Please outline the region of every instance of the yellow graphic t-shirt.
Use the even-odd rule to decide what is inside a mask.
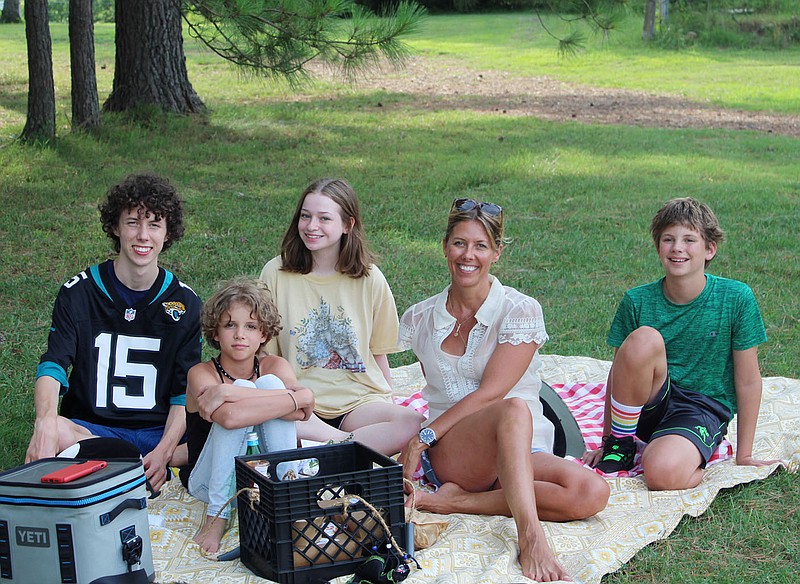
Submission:
[[[371,266],[369,277],[353,278],[339,273],[326,276],[306,275],[280,271],[281,257],[275,257],[264,266],[260,276],[272,293],[281,317],[282,331],[266,345],[268,353],[285,357],[293,367],[299,382],[315,391],[316,412],[323,417],[330,418],[345,414],[365,403],[376,402],[391,403],[391,389],[373,356],[397,352],[398,318],[394,299],[385,277],[375,265]]]

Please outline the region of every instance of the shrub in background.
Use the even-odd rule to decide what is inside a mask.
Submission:
[[[94,22],[114,22],[114,0],[94,0],[93,4]],[[68,22],[69,0],[48,0],[48,10],[50,22]]]
[[[695,45],[720,48],[739,49],[753,48],[780,49],[800,44],[800,18],[796,16],[797,8],[796,0],[672,0],[669,22],[658,31],[654,41],[657,46],[674,49]]]

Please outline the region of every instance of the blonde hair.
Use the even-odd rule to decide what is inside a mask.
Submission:
[[[265,283],[258,279],[243,277],[239,277],[220,283],[215,293],[204,303],[201,318],[201,326],[203,335],[207,343],[218,351],[221,347],[215,339],[223,314],[231,309],[233,305],[239,303],[249,307],[252,315],[258,322],[261,331],[266,337],[267,341],[276,336],[281,330],[279,312]]]
[[[494,244],[495,249],[499,249],[503,244],[507,243],[504,233],[504,215],[502,212],[497,215],[491,215],[481,212],[479,204],[474,207],[466,211],[461,211],[452,207],[448,217],[446,231],[443,242],[447,243],[455,227],[461,222],[474,220],[479,222],[484,228],[489,238]]]

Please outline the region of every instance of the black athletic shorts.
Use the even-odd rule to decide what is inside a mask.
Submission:
[[[665,435],[679,435],[688,439],[697,447],[703,460],[701,467],[703,468],[726,435],[731,413],[726,406],[714,399],[694,391],[683,389],[672,382],[669,375],[654,400],[644,406],[637,428],[637,437],[646,442]]]

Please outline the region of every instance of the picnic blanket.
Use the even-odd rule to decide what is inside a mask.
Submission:
[[[566,523],[544,523],[545,532],[561,563],[577,582],[599,583],[603,575],[617,570],[644,546],[669,535],[684,515],[700,516],[721,489],[767,477],[778,465],[760,468],[735,466],[727,446],[715,455],[719,462],[709,467],[701,484],[693,489],[669,492],[649,492],[639,476],[608,477],[611,495],[607,508],[592,518]],[[446,520],[449,526],[432,547],[416,553],[421,568],[413,571],[405,582],[410,584],[526,582],[517,563],[516,529],[512,518],[462,515],[437,516],[425,514],[429,518]],[[166,584],[176,582],[227,584],[254,584],[268,581],[255,576],[238,561],[219,562],[203,557],[191,539],[205,516],[204,505],[187,494],[176,479],[165,487],[161,496],[150,503],[152,548],[158,583]],[[756,456],[766,459],[782,459],[795,469],[800,463],[800,380],[781,378],[764,378],[764,392],[754,448]],[[603,386],[610,363],[589,358],[543,355],[542,378],[555,388],[573,410],[590,447],[598,441],[598,411],[602,412]],[[426,405],[418,394],[424,384],[419,364],[392,370],[397,399],[423,411]],[[238,545],[238,531],[235,525],[223,539],[223,550]],[[729,439],[735,444],[736,420],[729,429]],[[343,584],[347,577],[335,581]]]

